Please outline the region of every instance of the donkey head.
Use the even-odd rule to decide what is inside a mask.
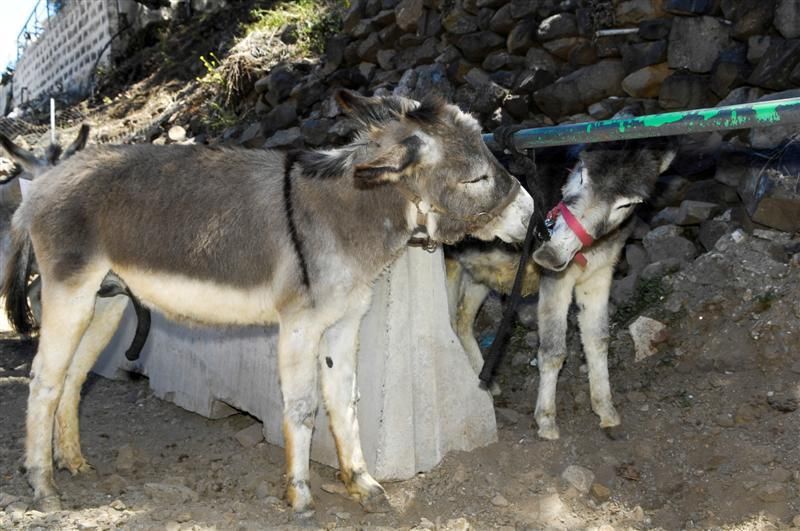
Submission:
[[[487,241],[498,237],[507,242],[524,240],[528,221],[533,211],[533,200],[497,161],[483,142],[478,122],[452,105],[435,98],[427,98],[421,102],[399,97],[364,97],[342,90],[337,97],[340,107],[361,126],[354,145],[361,146],[353,154],[353,176],[357,187],[392,185],[414,205],[411,223],[423,226],[432,240],[445,243],[454,243],[468,234]]]
[[[64,150],[57,144],[52,144],[46,149],[45,157],[41,158],[36,157],[33,153],[22,148],[3,135],[0,135],[0,144],[16,163],[22,167],[23,171],[29,173],[31,180],[51,167],[56,165],[62,158],[66,159],[84,148],[87,142],[90,129],[88,125],[83,124],[75,140]]]
[[[636,205],[646,200],[652,192],[659,174],[668,168],[676,152],[656,143],[640,141],[637,150],[634,143],[616,143],[587,148],[580,155],[580,160],[569,176],[562,190],[562,201],[548,216],[552,224],[550,240],[537,249],[532,257],[541,266],[554,271],[560,271],[566,268],[580,250],[617,229],[631,216]]]

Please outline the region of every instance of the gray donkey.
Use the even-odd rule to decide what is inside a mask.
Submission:
[[[113,271],[144,304],[176,320],[221,325],[279,324],[278,363],[284,406],[288,501],[297,515],[311,514],[313,505],[309,482],[309,450],[320,385],[338,452],[341,475],[349,493],[367,510],[387,510],[385,491],[368,473],[360,444],[356,408],[356,347],[361,320],[370,305],[373,282],[401,254],[415,233],[435,241],[453,243],[470,234],[482,239],[522,240],[534,201],[502,167],[483,143],[478,122],[451,105],[432,99],[420,102],[398,97],[367,98],[345,91],[338,94],[339,106],[361,125],[353,142],[339,149],[293,153],[185,146],[121,146],[88,148],[40,177],[14,218],[14,256],[2,289],[12,307],[24,294],[23,273],[33,247],[42,277],[43,314],[38,351],[33,362],[27,418],[26,463],[28,477],[40,507],[51,511],[60,505],[53,479],[53,454],[58,465],[76,474],[90,468],[80,449],[77,414],[80,384],[117,327],[126,302],[122,297],[96,298],[99,285]]]
[[[675,153],[661,141],[637,141],[590,146],[581,152],[577,163],[569,173],[556,171],[539,181],[547,205],[557,205],[548,216],[551,226],[550,240],[539,247],[533,255],[534,263],[527,263],[522,289],[524,296],[538,292],[538,329],[540,337],[538,360],[540,380],[535,413],[539,437],[556,440],[559,436],[556,420],[556,387],[558,374],[566,356],[567,317],[573,294],[578,307],[580,332],[588,367],[592,408],[599,417],[601,428],[620,425],[620,418],[612,402],[607,363],[608,339],[608,302],[613,271],[622,249],[634,227],[632,214],[635,206],[649,198],[659,175],[670,165]],[[483,359],[473,332],[473,323],[481,305],[491,289],[504,293],[510,292],[520,255],[511,249],[482,245],[462,245],[449,251],[447,263],[448,293],[453,325],[477,373],[481,370]],[[540,172],[545,164],[552,168],[558,157],[539,156]]]

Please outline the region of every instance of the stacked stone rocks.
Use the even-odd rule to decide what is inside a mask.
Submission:
[[[800,95],[800,1],[786,0],[354,0],[344,18],[343,31],[329,40],[321,63],[280,64],[258,81],[250,97],[260,121],[226,130],[223,140],[256,148],[311,147],[341,143],[353,133],[353,124],[341,118],[332,93],[341,87],[377,94],[394,94],[420,98],[435,92],[477,116],[487,131],[504,124],[536,125],[607,119],[622,109],[645,114]],[[800,195],[794,183],[800,173],[800,150],[786,143],[800,128],[775,127],[719,134],[684,136],[680,155],[667,175],[662,177],[650,211],[642,212],[642,223],[627,251],[613,297],[619,303],[631,296],[641,277],[651,278],[670,273],[703,252],[712,249],[720,236],[740,228],[750,232],[760,225],[792,233],[800,230]],[[629,29],[622,35],[603,36],[598,30]]]

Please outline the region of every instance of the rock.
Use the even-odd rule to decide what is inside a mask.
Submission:
[[[402,0],[395,8],[396,23],[401,29],[408,32],[412,32],[417,29],[418,23],[422,17],[424,12],[424,0]]]
[[[537,331],[530,331],[526,333],[524,340],[526,345],[530,350],[531,353],[535,353],[537,351],[539,344],[539,337]],[[526,362],[527,364],[527,359],[531,357],[525,353]]]
[[[767,481],[756,488],[755,492],[757,497],[761,500],[768,503],[781,502],[785,501],[789,498],[789,493],[786,485],[782,483],[778,483],[773,481]]]
[[[719,101],[717,105],[718,107],[741,104],[742,103],[747,103],[755,101],[763,95],[763,90],[756,87],[739,87],[732,90],[726,97]]]
[[[554,58],[545,50],[541,48],[531,47],[526,53],[525,59],[527,68],[531,70],[542,69],[554,74],[558,71],[558,66]]]
[[[237,432],[234,437],[243,447],[248,448],[253,447],[264,439],[263,426],[261,423],[257,422]]]
[[[751,73],[752,69],[750,64],[747,60],[747,47],[742,42],[722,52],[712,69],[710,83],[710,87],[713,92],[720,97],[724,97],[728,95],[732,88],[737,87],[744,84]]]
[[[27,511],[29,507],[28,504],[23,501],[16,501],[9,504],[5,507],[5,512],[13,516],[14,514],[21,515]]]
[[[279,130],[284,129],[296,123],[297,119],[297,105],[295,100],[289,100],[274,107],[265,117],[260,126],[260,132],[263,133],[263,137],[268,137]],[[243,133],[243,138],[247,132]]]
[[[173,504],[195,502],[199,500],[199,496],[197,492],[185,486],[177,484],[159,483],[145,483],[144,487],[144,491],[149,497],[162,503]]]
[[[11,494],[4,492],[0,492],[0,510],[4,510],[8,506],[20,500],[20,498]]]
[[[794,85],[791,78],[794,70],[800,62],[800,39],[787,40],[771,39],[769,47],[758,62],[747,83],[772,90],[782,90],[790,88]]]
[[[718,204],[700,201],[684,200],[679,207],[678,214],[675,224],[684,226],[687,225],[696,225],[703,221],[708,220],[721,211],[721,207]]]
[[[624,104],[624,99],[617,97],[610,97],[593,104],[588,107],[587,111],[592,118],[596,120],[604,120],[610,118],[621,109]],[[623,90],[624,88],[624,79],[623,81]]]
[[[179,125],[175,125],[170,128],[168,132],[168,138],[173,142],[182,142],[186,140],[187,134],[185,128]]]
[[[292,128],[281,130],[276,132],[264,143],[263,147],[264,149],[287,148],[297,148],[302,147],[303,141],[303,136],[299,127],[292,127]]]
[[[654,319],[643,316],[639,316],[628,328],[634,343],[635,357],[635,361],[638,362],[648,358],[657,352],[655,345],[664,341],[667,339],[667,327],[662,323]]]
[[[478,68],[474,68],[466,75],[465,81],[476,90],[476,98],[473,103],[475,111],[485,113],[494,111],[506,97],[507,91],[489,78],[488,74]]]
[[[441,64],[432,64],[421,66],[416,68],[416,80],[414,88],[410,95],[414,99],[421,100],[427,95],[432,94],[436,94],[448,101],[453,99],[454,89],[448,78],[445,66]]]
[[[508,500],[500,494],[496,494],[491,500],[492,505],[499,507],[508,507],[510,504]]]
[[[591,487],[590,493],[597,502],[602,503],[609,500],[611,496],[611,492],[609,488],[599,483],[593,483]]]
[[[774,15],[774,26],[785,39],[792,39],[800,37],[800,4],[795,0],[778,0]],[[769,2],[764,3],[769,4]]]
[[[519,19],[530,16],[535,14],[538,7],[537,2],[533,2],[529,0],[510,0],[511,10],[511,16],[516,19]]]
[[[515,25],[516,21],[511,15],[511,4],[505,4],[494,13],[489,23],[488,29],[493,32],[502,35],[508,35]]]
[[[713,249],[716,243],[722,236],[731,232],[733,228],[729,222],[718,220],[709,220],[701,223],[698,236],[698,240],[705,250],[709,251]]]
[[[681,231],[676,225],[666,225],[655,228],[648,233],[643,240],[644,247],[647,251],[650,262],[656,262],[669,259],[677,259],[685,262],[693,259],[697,254],[697,250],[692,242],[681,236]]]
[[[666,78],[670,76],[671,71],[667,63],[662,63],[657,65],[647,66],[630,74],[623,79],[622,84],[623,89],[629,96],[640,98],[654,98],[659,96],[662,84]]]
[[[518,306],[516,311],[517,313],[517,317],[520,323],[527,328],[531,329],[536,327],[538,321],[537,312],[537,303],[527,300],[522,300]],[[499,315],[497,320],[498,322],[500,317]]]
[[[537,28],[537,36],[540,41],[546,41],[566,37],[576,36],[578,33],[575,16],[569,13],[559,13],[543,19]]]
[[[667,54],[669,66],[674,69],[685,69],[697,73],[705,73],[710,72],[713,65],[722,50],[730,45],[729,28],[716,18],[707,16],[702,17],[677,17],[673,22],[669,38],[669,45]]]
[[[262,125],[258,123],[250,124],[243,132],[238,141],[239,144],[249,148],[257,147],[263,145],[265,138],[261,133],[262,129]]]
[[[797,186],[797,176],[800,172],[800,150],[790,145],[786,151],[792,152],[790,156],[781,156],[781,162],[771,161],[765,166],[758,170],[752,167],[750,172],[739,187],[739,193],[749,214],[754,222],[791,233],[800,230],[800,191]]]
[[[520,416],[519,413],[512,409],[508,408],[495,408],[496,413],[499,418],[503,421],[508,424],[518,424]]]
[[[117,511],[123,511],[128,508],[127,507],[125,503],[118,499],[114,499],[108,506]]]
[[[535,42],[538,26],[535,19],[524,19],[515,26],[508,35],[506,42],[507,51],[513,54],[525,53]]]
[[[638,30],[638,36],[643,39],[648,40],[660,40],[668,37],[670,32],[673,18],[661,18],[644,20],[639,23]]]
[[[115,470],[122,472],[129,472],[133,470],[137,461],[136,458],[136,451],[133,446],[129,444],[125,444],[118,449],[115,461]]]
[[[631,73],[647,66],[663,63],[667,57],[667,40],[657,40],[623,45],[621,49],[623,65],[625,69],[626,73]]]
[[[772,41],[773,37],[768,35],[755,35],[749,37],[747,43],[747,61],[752,64],[757,64],[767,51]]]
[[[511,117],[520,122],[525,120],[529,117],[530,111],[530,98],[526,95],[508,95],[503,103],[503,108]]]
[[[677,109],[687,109],[702,108],[707,106],[711,103],[711,98],[709,88],[709,80],[707,76],[702,76],[680,72],[675,72],[663,81],[659,94],[659,104],[663,108],[668,110]]]
[[[634,272],[622,278],[613,280],[610,295],[610,299],[618,306],[623,305],[631,301],[633,299],[640,274]]]
[[[498,50],[487,55],[482,64],[482,68],[488,72],[492,72],[507,67],[516,69],[525,66],[525,57],[512,55],[503,50]]]
[[[628,266],[628,272],[641,272],[648,263],[648,259],[647,254],[643,247],[638,244],[633,243],[625,245],[625,260]]]
[[[658,17],[661,13],[657,3],[650,0],[624,0],[626,1],[616,2],[615,22],[618,27],[623,27],[641,22],[643,20],[650,19]]]
[[[578,48],[587,42],[587,39],[580,37],[565,37],[545,42],[543,45],[546,50],[554,56],[564,60],[569,60],[573,52]]]
[[[461,50],[467,60],[479,62],[483,60],[488,53],[500,47],[505,44],[506,39],[498,34],[488,31],[482,31],[461,36],[456,42],[456,46]]]
[[[406,70],[421,64],[430,63],[439,55],[437,40],[432,37],[425,40],[421,45],[401,50],[395,57],[395,66],[400,70]]]
[[[622,89],[621,84],[624,77],[624,69],[620,60],[610,59],[605,59],[596,64],[581,68],[557,81],[553,84],[537,91],[534,96],[537,105],[546,114],[554,119],[583,111],[589,105],[609,96],[622,95]]]
[[[383,46],[377,33],[372,33],[365,39],[360,42],[357,47],[357,56],[361,61],[372,62],[377,62],[377,53]]]
[[[274,106],[288,98],[292,90],[300,81],[300,75],[289,65],[277,65],[270,73],[265,80],[267,92],[267,99],[270,104]]]
[[[562,472],[561,477],[580,492],[585,494],[589,492],[594,481],[595,476],[592,471],[584,467],[576,465],[570,465]]]
[[[449,34],[461,35],[473,32],[478,30],[477,17],[470,15],[458,7],[455,7],[447,12],[442,18],[442,25]]]
[[[764,33],[768,32],[772,23],[775,4],[775,0],[723,0],[720,2],[725,18],[733,21],[732,35],[739,39],[743,39],[751,35],[758,33]]]
[[[663,5],[663,9],[668,12],[680,15],[704,15],[709,14],[716,8],[716,2],[712,0],[666,0]]]
[[[798,397],[791,393],[779,392],[767,396],[767,403],[771,408],[784,413],[790,413],[796,411],[798,408]]]

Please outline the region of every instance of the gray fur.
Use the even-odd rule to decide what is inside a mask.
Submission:
[[[608,299],[613,270],[623,247],[632,230],[632,207],[615,208],[620,203],[643,201],[649,197],[659,173],[665,170],[675,153],[666,146],[654,146],[650,141],[625,144],[602,144],[583,151],[574,172],[567,173],[561,168],[547,168],[547,159],[540,158],[540,170],[549,170],[556,190],[562,189],[563,200],[595,240],[593,245],[582,250],[589,263],[585,269],[570,261],[581,248],[576,237],[561,219],[556,225],[550,241],[543,244],[533,255],[538,267],[528,267],[523,284],[529,291],[539,290],[538,325],[540,339],[538,361],[540,375],[539,394],[535,414],[541,438],[558,439],[558,429],[555,422],[555,387],[558,373],[566,356],[567,313],[574,294],[579,310],[581,336],[589,368],[592,407],[601,419],[601,427],[619,425],[619,417],[612,404],[607,369],[608,325]],[[474,365],[481,355],[473,334],[472,325],[481,302],[489,292],[470,288],[474,284],[483,284],[506,293],[510,291],[513,270],[519,262],[519,255],[507,249],[487,250],[485,246],[458,247],[449,253],[448,282],[464,284],[450,287],[447,292],[456,299],[450,301],[451,315],[461,342]],[[542,194],[555,205],[558,201],[553,193],[545,189]],[[481,300],[467,300],[471,296]]]
[[[343,92],[339,104],[363,125],[354,142],[344,148],[298,157],[295,165],[281,152],[182,146],[122,146],[89,148],[41,176],[14,218],[15,230],[30,233],[43,280],[44,318],[28,410],[26,463],[37,500],[56,501],[50,449],[53,403],[63,382],[64,360],[70,353],[86,367],[120,318],[90,312],[95,293],[110,270],[117,274],[142,302],[172,317],[219,324],[280,323],[279,360],[287,446],[288,498],[297,512],[311,509],[307,460],[313,414],[317,407],[318,352],[323,334],[336,330],[324,343],[336,365],[322,373],[327,406],[333,408],[330,422],[340,449],[342,475],[352,496],[373,508],[385,496],[366,471],[355,425],[347,420],[355,409],[354,358],[358,327],[370,301],[370,288],[375,279],[405,248],[420,217],[426,221],[430,237],[437,241],[458,241],[469,232],[486,239],[522,240],[533,205],[528,193],[515,191],[512,179],[484,147],[476,121],[453,106],[439,103],[422,104],[402,98],[367,98]],[[61,457],[69,470],[80,471],[88,466],[74,441]],[[474,218],[501,205],[509,205],[478,227]],[[66,418],[64,433],[77,438],[77,418]],[[86,326],[95,340],[79,342]],[[218,306],[229,304],[228,314],[221,315]]]

